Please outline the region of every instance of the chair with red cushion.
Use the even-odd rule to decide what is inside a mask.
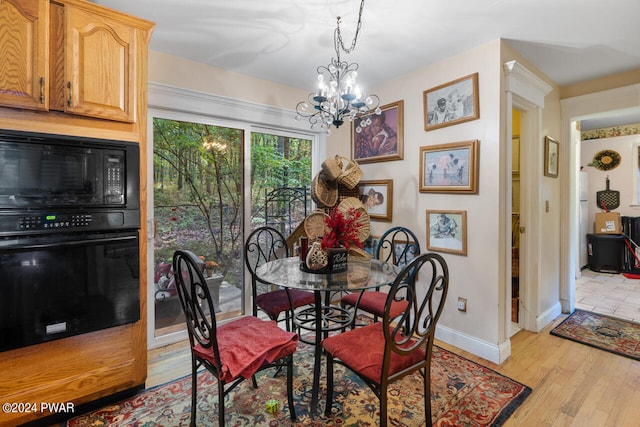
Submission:
[[[448,289],[449,274],[447,264],[440,254],[428,253],[418,256],[400,272],[388,293],[382,322],[377,322],[326,338],[321,343],[327,355],[327,397],[325,414],[330,417],[332,409],[334,376],[333,367],[335,363],[340,363],[359,376],[380,399],[380,426],[387,426],[387,393],[390,384],[405,376],[418,371],[423,378],[423,392],[425,400],[425,415],[426,425],[431,426],[430,376],[431,359],[436,326],[444,306]],[[399,298],[409,301],[402,312],[392,315],[392,303]],[[419,282],[418,287],[426,291],[425,297],[419,298],[415,282],[419,271]],[[425,290],[423,283],[427,285]]]
[[[245,262],[251,276],[253,307],[253,315],[257,316],[258,308],[266,313],[271,320],[280,321],[282,312],[286,323],[286,330],[293,331],[292,310],[307,305],[313,304],[315,300],[313,292],[293,289],[279,289],[259,293],[259,285],[264,284],[255,273],[256,269],[267,262],[272,260],[289,256],[286,240],[278,230],[270,227],[260,227],[251,232],[246,241],[244,249]]]
[[[390,228],[381,236],[378,244],[375,250],[375,258],[401,267],[406,265],[420,253],[420,246],[417,238],[413,232],[407,228],[398,226]],[[387,294],[376,287],[375,290],[371,290],[352,293],[347,294],[340,299],[343,306],[353,306],[354,310],[352,327],[354,327],[357,316],[357,311],[361,310],[374,315],[374,321],[383,316]],[[392,315],[403,311],[406,306],[406,301],[399,300],[394,303],[392,309]]]
[[[218,417],[220,427],[225,426],[225,416],[224,401],[225,396],[244,380],[252,378],[254,388],[257,386],[254,373],[272,367],[281,368],[286,366],[288,407],[292,421],[296,419],[293,397],[293,355],[297,348],[298,336],[294,333],[283,330],[273,321],[263,320],[253,316],[246,316],[218,326],[212,298],[195,256],[192,252],[179,250],[174,253],[173,262],[178,294],[186,320],[192,358],[192,384],[191,425],[195,427],[196,419],[198,376],[198,369],[203,366],[216,377],[218,385]]]

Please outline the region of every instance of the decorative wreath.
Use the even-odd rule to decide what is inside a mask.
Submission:
[[[611,170],[615,168],[620,165],[621,158],[620,154],[615,151],[611,150],[604,150],[599,152],[594,155],[592,163],[590,165],[602,171],[606,171]]]

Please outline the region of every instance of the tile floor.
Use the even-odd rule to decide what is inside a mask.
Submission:
[[[590,311],[640,323],[640,279],[628,279],[621,274],[616,274],[595,272],[587,268],[581,271],[582,277],[576,280],[576,308],[581,310]]]

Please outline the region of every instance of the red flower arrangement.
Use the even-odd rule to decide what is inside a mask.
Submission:
[[[352,245],[363,249],[363,243],[359,238],[359,225],[358,221],[361,216],[361,211],[354,208],[350,208],[344,213],[338,209],[334,209],[325,220],[327,226],[327,230],[321,240],[321,246],[323,250],[342,247],[349,249]]]

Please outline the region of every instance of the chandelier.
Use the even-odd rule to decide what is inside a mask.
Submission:
[[[347,119],[352,121],[358,117],[363,117],[355,131],[359,133],[363,127],[371,124],[370,113],[381,114],[378,95],[363,95],[357,84],[358,64],[341,61],[340,50],[348,54],[354,51],[361,24],[364,0],[361,0],[357,26],[354,38],[350,47],[345,48],[340,29],[341,18],[337,16],[337,26],[334,32],[334,45],[336,57],[332,59],[328,66],[321,66],[317,67],[318,79],[318,91],[309,94],[307,100],[299,102],[296,107],[296,120],[308,119],[312,129],[320,128],[325,130],[330,135],[330,125],[339,128]]]

